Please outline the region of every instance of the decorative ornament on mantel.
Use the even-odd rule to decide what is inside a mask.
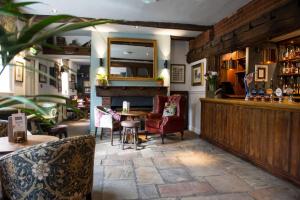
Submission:
[[[161,76],[160,76],[155,79],[156,81],[159,86],[163,86],[164,84],[164,78]]]
[[[106,72],[104,67],[103,66],[103,58],[100,58],[99,60],[100,68],[99,66],[98,71],[96,75],[97,85],[100,86],[108,86],[108,81]]]

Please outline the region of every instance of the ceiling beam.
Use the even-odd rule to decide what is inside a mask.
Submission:
[[[171,40],[176,40],[185,41],[189,41],[195,39],[195,37],[191,37],[177,36],[172,36],[171,34]]]
[[[177,23],[162,22],[144,21],[130,21],[120,20],[116,20],[116,24],[126,25],[133,26],[150,27],[154,28],[171,29],[183,30],[192,31],[199,31],[203,32],[213,27],[212,26],[202,25],[191,24]],[[36,21],[38,21],[45,18],[49,16],[50,15],[37,15],[35,18]],[[93,20],[93,18],[80,18],[72,20],[74,22],[78,22],[81,20],[79,19],[88,20]],[[60,22],[64,23],[69,22],[68,20],[63,20]],[[34,15],[28,14],[27,15],[28,17],[32,17]]]

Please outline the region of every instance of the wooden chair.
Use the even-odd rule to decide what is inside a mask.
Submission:
[[[113,132],[115,131],[119,131],[119,136],[121,141],[121,129],[120,122],[113,119],[113,115],[107,112],[106,112],[102,106],[98,106],[94,108],[94,118],[95,132],[95,136],[96,138],[98,128],[100,128],[100,140],[102,140],[103,130],[104,128],[110,129],[111,141],[111,145],[113,145]]]

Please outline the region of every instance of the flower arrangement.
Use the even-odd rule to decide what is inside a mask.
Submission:
[[[108,81],[107,76],[106,74],[98,74],[97,73],[96,78],[98,82],[98,85],[103,86],[104,86],[108,85]]]
[[[164,83],[164,78],[162,76],[158,76],[155,80],[159,83],[158,84],[162,86]]]
[[[216,89],[217,81],[218,77],[218,73],[215,71],[208,71],[204,76],[207,82],[208,82],[209,90],[210,91],[215,91]]]

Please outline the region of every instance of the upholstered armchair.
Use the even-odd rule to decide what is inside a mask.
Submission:
[[[186,98],[183,96],[178,95],[174,95],[172,96],[156,96],[154,100],[154,107],[153,112],[149,113],[145,122],[146,135],[146,137],[148,133],[151,133],[160,134],[162,139],[162,144],[164,144],[164,138],[166,134],[171,133],[177,132],[181,132],[181,139],[183,139],[184,129],[185,124],[184,120],[185,116],[185,108]],[[176,105],[176,114],[173,116],[163,116],[164,107],[166,103],[168,103]]]
[[[91,195],[93,184],[93,174],[95,143],[95,138],[92,136],[77,136],[34,146],[20,150],[6,155],[0,158],[0,179],[2,184],[3,198],[13,200],[26,200],[37,199],[52,200],[87,199],[91,199]]]
[[[121,132],[120,119],[118,120],[114,119],[114,114],[112,110],[112,113],[107,112],[102,106],[98,106],[94,108],[94,118],[95,132],[95,136],[97,135],[97,131],[99,127],[100,129],[100,138],[102,141],[103,129],[106,128],[110,130],[111,140],[111,145],[113,145],[113,131],[119,131],[119,136],[121,141]]]
[[[8,134],[8,121],[6,120],[0,120],[0,137],[6,137]]]

